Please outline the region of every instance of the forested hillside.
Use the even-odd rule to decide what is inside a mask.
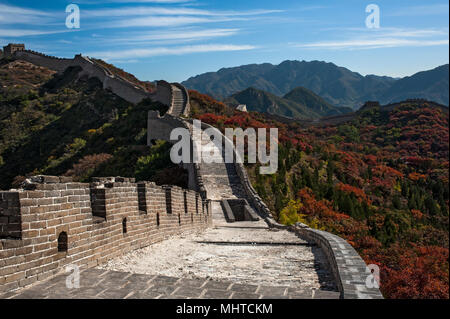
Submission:
[[[0,190],[18,186],[25,176],[33,174],[66,175],[71,176],[80,181],[88,181],[93,176],[114,176],[135,177],[139,180],[151,180],[163,184],[174,184],[185,186],[187,182],[187,174],[176,165],[171,164],[169,155],[170,143],[159,143],[151,148],[146,146],[147,126],[147,110],[160,110],[163,114],[167,108],[160,104],[145,100],[134,106],[108,91],[104,90],[101,82],[96,79],[78,78],[79,68],[70,68],[62,75],[56,75],[53,71],[22,61],[14,61],[0,60]]]
[[[268,119],[264,114],[233,111],[233,115],[224,105],[191,90],[191,99],[209,113],[213,109],[216,114],[199,112],[194,116],[221,129],[228,127],[278,127],[280,136],[279,153],[279,171],[273,175],[259,175],[258,165],[247,165],[254,187],[269,206],[279,222],[286,224],[302,222],[312,227],[329,231],[343,237],[358,250],[367,263],[374,263],[381,266],[381,290],[386,298],[448,298],[449,268],[448,262],[449,226],[449,124],[448,109],[423,101],[409,101],[388,107],[373,106],[362,109],[350,122],[337,125],[303,127],[296,123],[285,124]]]

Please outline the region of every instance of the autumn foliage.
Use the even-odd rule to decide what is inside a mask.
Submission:
[[[87,155],[78,161],[79,162],[73,165],[73,168],[67,171],[66,175],[74,177],[75,180],[82,180],[86,177],[91,175],[98,167],[112,158],[113,157],[109,154],[102,153],[100,154]]]
[[[279,131],[279,171],[271,176],[258,175],[258,165],[246,165],[254,187],[281,223],[289,224],[302,221],[312,227],[332,232],[346,239],[360,254],[367,263],[379,265],[381,270],[381,291],[386,298],[449,298],[449,266],[448,262],[449,246],[449,158],[448,111],[425,101],[409,101],[385,108],[379,106],[361,109],[352,120],[342,123],[317,126],[291,121],[277,121],[273,117],[254,112],[246,113],[238,112],[195,92],[193,96],[194,102],[204,106],[205,112],[196,112],[196,117],[221,129],[228,127],[277,127]],[[209,104],[215,105],[213,111]]]

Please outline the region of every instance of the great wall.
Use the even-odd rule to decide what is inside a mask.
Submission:
[[[11,44],[3,48],[5,57],[10,57],[26,61],[39,66],[45,67],[60,73],[64,72],[69,67],[79,67],[83,70],[79,75],[80,77],[85,75],[98,78],[103,84],[103,88],[110,90],[115,94],[127,101],[134,103],[138,103],[144,99],[149,98],[171,107],[168,113],[176,115],[185,115],[189,114],[189,99],[186,89],[176,82],[172,84],[162,80],[157,82],[156,92],[149,92],[139,85],[114,74],[105,67],[96,61],[80,54],[76,55],[73,59],[54,57],[30,50],[26,50],[23,45]]]
[[[20,189],[0,192],[0,298],[264,298],[383,298],[378,288],[369,288],[366,282],[371,273],[357,252],[342,238],[323,231],[312,229],[300,223],[287,227],[276,222],[267,206],[252,187],[243,164],[235,162],[230,164],[218,163],[182,164],[189,171],[189,190],[145,182],[136,183],[133,178],[94,178],[90,184],[76,183],[65,177],[47,176],[31,176]],[[184,86],[159,81],[156,92],[150,93],[122,78],[115,76],[104,67],[79,54],[73,59],[58,59],[20,48],[10,55],[15,59],[20,59],[61,72],[71,66],[81,66],[83,74],[101,79],[104,88],[135,104],[147,97],[169,106],[169,111],[162,117],[155,110],[148,113],[148,145],[154,140],[169,140],[172,129],[182,127],[189,129],[192,143],[208,144],[211,140],[204,140],[192,134],[192,121],[189,117],[189,96]],[[82,268],[80,289],[67,290],[65,269],[66,265],[76,265]],[[213,127],[202,123],[202,130]],[[224,143],[232,143],[224,137]]]

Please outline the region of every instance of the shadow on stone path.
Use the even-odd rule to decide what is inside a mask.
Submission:
[[[177,278],[159,275],[155,276],[112,271],[97,269],[88,269],[81,272],[80,279],[80,288],[67,289],[66,284],[66,275],[60,275],[24,290],[3,296],[3,298],[22,299],[334,299],[339,298],[339,293],[334,291],[310,290],[304,290],[281,286],[273,287],[261,285],[249,285],[237,284],[230,281],[217,281],[197,278],[191,279]]]

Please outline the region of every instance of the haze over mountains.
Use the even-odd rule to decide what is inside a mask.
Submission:
[[[348,113],[352,111],[350,108],[336,107],[332,105],[319,96],[307,89],[299,86],[287,94],[283,97],[279,97],[271,93],[253,88],[249,88],[243,91],[237,93],[226,99],[224,102],[231,105],[246,104],[249,111],[256,111],[279,115],[292,118],[307,119],[316,119],[321,117]]]
[[[391,77],[371,75],[363,76],[346,68],[337,66],[332,63],[317,61],[291,61],[287,60],[278,65],[266,64],[253,64],[230,68],[224,68],[216,72],[211,72],[192,77],[182,83],[187,87],[223,100],[238,92],[245,90],[250,87],[268,92],[281,97],[298,87],[303,87],[309,89],[332,105],[357,109],[369,100],[376,100],[383,104],[390,103],[412,98],[424,98],[444,105],[449,105],[449,64],[443,65],[431,70],[420,72],[408,77],[397,79]]]

